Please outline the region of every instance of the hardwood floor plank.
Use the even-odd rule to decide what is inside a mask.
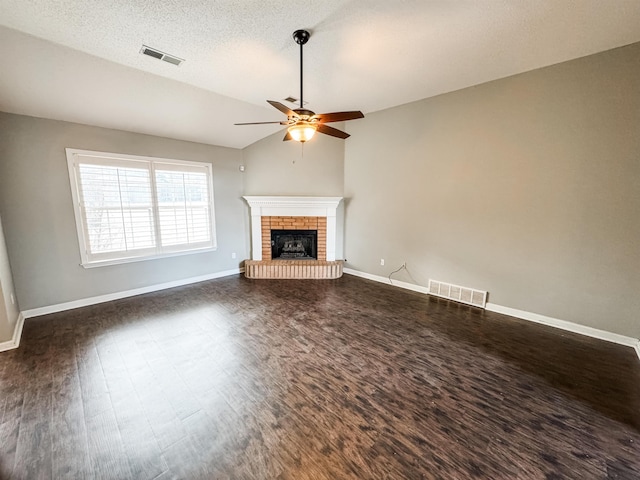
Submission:
[[[129,462],[129,466],[134,478],[153,478],[165,472],[168,467],[162,456],[161,451],[150,424],[145,414],[145,410],[130,379],[125,363],[120,354],[117,343],[113,342],[109,344],[96,346],[111,399],[118,428],[123,447]]]
[[[141,346],[145,343],[139,339],[132,338],[119,343],[118,348],[124,360],[130,380],[135,390],[138,399],[143,409],[144,416],[153,433],[161,452],[174,443],[184,438],[186,434],[181,422],[170,403],[164,395],[164,391],[145,358]],[[122,408],[127,408],[121,403]]]
[[[78,345],[76,353],[78,372],[83,403],[84,417],[89,418],[103,414],[111,411],[112,406],[110,397],[95,344],[93,339]]]
[[[88,434],[88,447],[90,456],[92,463],[92,472],[96,479],[129,478],[133,478],[127,459],[127,457],[116,420],[113,411],[104,411],[86,419],[86,423]]]
[[[51,363],[53,388],[52,395],[52,477],[57,479],[76,478],[93,478],[92,468],[88,450],[87,435],[84,413],[84,408],[77,365],[77,357],[74,344],[70,334],[53,337],[56,343],[61,342],[66,348],[56,350],[56,354],[51,356]]]
[[[24,394],[14,391],[10,392],[9,389],[3,389],[2,394],[3,394],[4,404],[2,420],[0,424],[0,436],[2,447],[2,455],[0,455],[0,478],[2,479],[11,477],[13,473],[15,464],[17,447],[22,418],[24,398]]]
[[[52,401],[51,382],[47,376],[48,370],[46,360],[42,359],[43,369],[30,379],[35,383],[35,388],[25,393],[20,420],[18,440],[16,446],[15,465],[12,475],[16,478],[41,479],[48,479],[52,477],[52,437],[51,433],[52,427]]]

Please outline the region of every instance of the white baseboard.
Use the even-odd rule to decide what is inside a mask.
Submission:
[[[571,332],[630,347],[635,347],[638,343],[638,339],[598,329],[551,317],[490,303],[486,303],[486,309],[490,311],[507,315],[560,329]]]
[[[244,267],[220,272],[163,283],[135,289],[81,299],[77,300],[23,311],[22,314],[25,318],[30,318],[96,304],[162,290],[228,276],[240,274],[244,272]]]
[[[394,280],[390,281],[388,277],[379,276],[347,268],[344,268],[342,272],[352,275],[382,283],[421,293],[428,294],[428,288],[418,285],[400,281]]]
[[[495,312],[561,329],[567,331],[634,348],[640,360],[640,340],[636,338],[626,336],[590,327],[559,319],[495,304],[491,303],[487,303],[485,308],[489,311]],[[428,289],[422,286],[399,281],[390,282],[388,277],[379,276],[347,268],[344,268],[344,273],[386,284],[388,284],[413,291],[428,294]]]
[[[19,346],[25,319],[24,314],[20,313],[16,322],[14,329],[13,335],[11,340],[3,342],[0,342],[0,352],[18,348]]]

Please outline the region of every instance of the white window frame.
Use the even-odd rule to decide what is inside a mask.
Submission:
[[[66,148],[67,161],[81,261],[81,266],[88,268],[134,262],[183,255],[213,251],[217,250],[212,167],[210,163],[103,152]],[[154,230],[156,246],[149,248],[100,254],[91,254],[87,226],[81,203],[79,164],[90,164],[110,166],[124,166],[145,165],[149,172]],[[161,245],[158,193],[155,176],[156,168],[163,170],[175,170],[185,172],[205,169],[207,176],[209,199],[209,208],[210,242],[202,242],[198,244],[186,244],[165,246]],[[82,161],[77,157],[82,157]]]

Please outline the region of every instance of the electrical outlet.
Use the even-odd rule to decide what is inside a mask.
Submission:
[[[236,252],[232,252],[231,254],[231,258],[234,259],[236,259]]]
[[[385,261],[384,259],[380,259],[380,265],[383,266],[385,265]]]

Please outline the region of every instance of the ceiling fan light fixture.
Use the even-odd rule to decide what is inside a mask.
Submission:
[[[299,108],[291,109],[278,101],[266,100],[269,104],[287,116],[287,121],[235,123],[239,125],[279,124],[288,126],[284,141],[294,140],[301,143],[311,140],[316,132],[342,139],[349,138],[349,134],[327,125],[327,123],[348,121],[365,117],[360,111],[348,111],[316,114],[312,111],[304,108],[305,103],[303,99],[303,45],[309,40],[310,34],[307,30],[296,30],[293,35],[295,42],[300,45],[300,93]],[[284,101],[295,103],[296,99],[288,96]]]
[[[314,135],[318,126],[305,122],[298,122],[287,129],[292,138],[296,141],[303,143],[310,140]]]

